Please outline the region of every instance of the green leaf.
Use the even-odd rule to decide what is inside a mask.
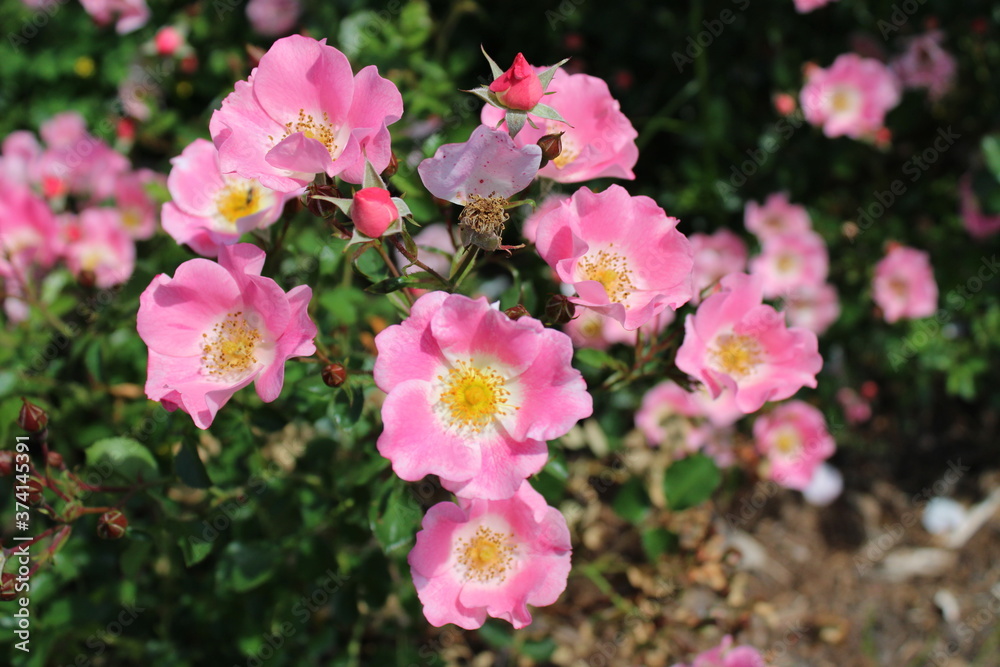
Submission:
[[[367,287],[365,291],[377,294],[385,294],[399,290],[408,287],[441,287],[440,281],[428,272],[424,271],[409,274],[385,279]]]
[[[508,109],[505,118],[511,138],[514,138],[520,131],[523,127],[527,119],[527,113],[523,111],[512,110]]]
[[[275,544],[263,541],[249,542],[237,542],[229,543],[221,555],[216,573],[216,584],[221,588],[227,588],[240,593],[254,589],[267,581],[273,576],[280,557],[280,548]]]
[[[546,90],[557,69],[570,60],[566,58],[548,68],[539,75],[539,79],[541,82],[543,90]]]
[[[597,368],[607,368],[617,370],[625,370],[626,366],[623,362],[613,357],[605,351],[588,348],[581,348],[575,351],[575,358],[581,363]]]
[[[374,512],[369,515],[370,528],[387,556],[410,546],[417,531],[422,514],[415,499],[406,485],[393,481],[391,491],[385,495],[382,502],[373,507]]]
[[[99,440],[85,450],[86,463],[101,476],[102,481],[114,479],[128,482],[156,480],[160,477],[158,467],[154,458],[150,451],[135,439],[124,437],[116,437]]]
[[[480,636],[486,643],[495,648],[500,649],[512,647],[514,643],[514,639],[509,625],[505,626],[495,621],[487,621],[478,631]]]
[[[526,641],[519,651],[523,654],[536,661],[544,662],[549,660],[557,647],[557,644],[550,636],[538,641]]]
[[[192,567],[206,558],[212,551],[217,533],[206,538],[205,533],[208,529],[204,524],[193,522],[175,524],[174,531],[178,533],[177,544],[181,550],[186,567]]]
[[[489,88],[485,86],[481,86],[476,88],[468,90],[463,90],[462,92],[470,93],[477,96],[487,103],[497,108],[505,110],[508,108],[501,104],[495,93],[489,90]]]
[[[197,452],[197,445],[185,439],[174,461],[175,472],[182,482],[191,488],[205,489],[212,486],[212,482]]]
[[[641,535],[642,544],[648,560],[654,562],[665,553],[676,551],[679,544],[678,536],[674,533],[663,528],[656,528],[644,531]]]
[[[487,53],[481,44],[481,50],[488,62],[490,67],[493,78],[494,79],[498,78],[503,75],[504,72]]]
[[[675,510],[681,510],[696,506],[709,498],[721,482],[721,474],[713,459],[702,454],[694,454],[672,464],[667,470],[664,477],[664,489],[668,505]]]
[[[984,136],[981,141],[981,148],[988,167],[990,171],[997,180],[1000,181],[1000,135],[994,134]]]
[[[634,524],[638,524],[648,515],[650,508],[650,500],[641,480],[637,478],[631,478],[622,485],[616,495],[612,505],[615,512],[624,519]]]

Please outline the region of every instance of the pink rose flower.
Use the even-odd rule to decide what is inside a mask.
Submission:
[[[1000,215],[987,215],[982,212],[979,200],[972,188],[971,175],[967,174],[959,180],[959,193],[961,209],[961,214],[965,228],[972,237],[978,239],[984,239],[1000,231]]]
[[[35,185],[39,182],[38,163],[42,153],[42,148],[33,133],[21,130],[12,132],[4,138],[0,148],[0,182],[11,184],[26,185]]]
[[[733,641],[731,636],[727,635],[723,639],[719,646],[696,656],[690,666],[678,663],[672,667],[766,667],[765,660],[757,650],[748,646],[732,647]]]
[[[535,107],[542,98],[544,91],[540,80],[533,67],[528,63],[520,51],[516,56],[510,68],[490,84],[489,90],[495,93],[500,102],[511,109],[528,111]]]
[[[84,10],[100,25],[107,25],[117,16],[116,29],[117,34],[126,34],[134,31],[145,25],[150,17],[150,11],[144,0],[81,0]]]
[[[821,411],[806,402],[794,400],[778,406],[770,413],[759,416],[754,422],[753,431],[756,447],[759,453],[768,458],[770,479],[785,487],[798,490],[805,489],[813,477],[817,467],[835,453],[836,443],[827,430],[826,421]]]
[[[232,174],[221,174],[218,152],[212,143],[203,139],[196,139],[183,150],[181,154],[171,160],[172,168],[166,183],[173,200],[162,206],[162,227],[179,244],[187,245],[198,254],[209,257],[217,257],[220,246],[236,244],[243,234],[255,229],[265,229],[279,218],[286,202],[299,194],[302,189],[284,194],[263,187],[259,182]]]
[[[836,289],[833,285],[826,283],[818,285],[803,285],[793,289],[785,295],[785,311],[791,325],[813,331],[817,336],[821,335],[839,318],[840,312],[839,300]]]
[[[781,234],[804,233],[812,230],[812,225],[810,217],[805,207],[790,203],[787,193],[780,192],[769,195],[762,205],[752,201],[748,202],[745,207],[744,220],[746,229],[762,240]]]
[[[126,282],[132,273],[135,265],[135,243],[123,223],[120,212],[113,208],[87,208],[73,221],[71,215],[67,223],[76,229],[69,232],[73,241],[66,244],[64,253],[67,265],[78,278],[85,272],[94,274],[96,287],[104,289]]]
[[[676,357],[676,364],[679,369],[703,382],[713,397],[717,397],[726,389],[735,393],[736,404],[746,415],[759,409],[768,401],[782,400],[791,396],[803,386],[816,387],[816,374],[822,367],[816,335],[807,329],[786,327],[784,316],[769,305],[763,305],[759,280],[743,274],[731,274],[722,280],[722,291],[705,298],[694,315],[688,315],[685,324],[685,337]]]
[[[37,271],[51,268],[61,251],[57,222],[49,206],[32,192],[26,185],[0,180],[0,187],[3,193],[0,197],[0,278],[6,282],[7,291],[20,293],[26,282],[35,280]]]
[[[483,197],[497,196],[506,199],[525,189],[535,177],[541,160],[541,149],[534,144],[518,148],[507,133],[481,125],[475,129],[467,142],[442,145],[435,151],[435,155],[422,161],[418,167],[418,173],[425,187],[435,197],[463,205],[468,204],[474,194]]]
[[[702,292],[714,285],[726,275],[746,271],[748,253],[746,244],[740,237],[727,229],[720,229],[711,235],[697,233],[690,236],[693,255],[693,279],[694,291],[692,302],[698,303]]]
[[[582,187],[568,200],[539,220],[536,241],[538,252],[556,273],[562,282],[573,285],[578,295],[573,302],[618,320],[627,330],[635,330],[669,307],[673,311],[692,297],[692,253],[689,240],[676,229],[677,219],[670,217],[650,198],[643,196],[631,197],[623,187],[614,184],[600,194]]]
[[[521,235],[528,243],[534,244],[536,241],[536,233],[539,221],[545,217],[550,212],[556,209],[563,202],[569,199],[569,195],[558,193],[553,193],[546,197],[536,209],[525,218],[522,224]]]
[[[886,321],[892,323],[902,318],[915,319],[926,317],[936,313],[938,297],[938,289],[927,252],[896,244],[876,266],[873,284],[873,297],[876,304],[882,309]]]
[[[565,119],[566,123],[536,117],[528,114],[538,129],[527,123],[517,135],[514,142],[519,146],[534,145],[544,135],[562,132],[562,153],[537,172],[541,176],[563,183],[573,183],[604,177],[635,179],[633,169],[638,159],[638,149],[634,141],[638,135],[630,122],[620,110],[619,104],[611,95],[607,85],[603,80],[586,74],[569,74],[558,68],[548,88],[554,94],[545,96],[545,103],[556,110]],[[482,123],[494,128],[504,117],[504,111],[487,104],[481,113]]]
[[[787,233],[768,237],[763,243],[762,252],[749,262],[750,273],[760,277],[764,298],[772,298],[787,294],[802,286],[817,287],[824,282],[828,274],[829,258],[825,242],[817,233],[810,231],[798,233]]]
[[[801,102],[806,119],[814,125],[821,126],[826,136],[833,137],[845,135],[856,139],[872,136],[883,126],[886,113],[897,105],[901,98],[901,84],[893,72],[880,61],[870,58],[865,58],[853,53],[841,54],[827,70],[817,67],[810,71],[807,82],[801,92]]]
[[[338,176],[351,183],[362,183],[366,156],[378,174],[388,165],[391,151],[388,125],[398,121],[402,114],[402,99],[395,85],[379,75],[376,66],[363,67],[355,76],[344,53],[322,42],[298,34],[275,41],[246,81],[237,82],[235,88],[213,115],[210,124],[211,135],[220,155],[220,163],[223,173],[235,172],[244,178],[257,180],[266,187],[281,192],[294,191],[310,182],[317,173]]]
[[[389,190],[378,187],[368,187],[360,190],[354,194],[350,209],[350,216],[356,228],[370,238],[378,238],[382,236],[392,223],[399,218],[399,212],[392,200]]]
[[[264,252],[250,243],[219,248],[219,262],[198,258],[181,263],[172,278],[164,274],[157,275],[141,296],[137,322],[138,333],[149,348],[148,376],[145,389],[150,400],[160,401],[167,410],[183,409],[200,429],[208,429],[218,411],[236,391],[254,382],[259,397],[266,403],[275,400],[282,390],[285,363],[290,357],[312,355],[315,351],[313,340],[318,330],[306,312],[312,292],[308,286],[298,286],[285,293],[274,280],[259,275],[265,260]]]
[[[467,630],[480,628],[488,616],[506,620],[519,630],[532,621],[527,605],[544,606],[554,603],[565,588],[571,565],[571,542],[566,520],[559,511],[547,505],[541,495],[523,481],[514,496],[501,500],[459,497],[458,503],[440,502],[428,510],[408,559],[414,583],[427,620],[437,628],[451,622]]]
[[[605,350],[614,344],[619,343],[632,346],[636,345],[638,332],[641,331],[646,341],[654,337],[676,318],[672,310],[665,310],[648,323],[635,330],[627,330],[616,320],[589,309],[581,309],[573,319],[563,327],[576,347]]]
[[[932,101],[939,99],[953,86],[957,70],[957,64],[955,58],[941,47],[944,36],[941,31],[934,30],[908,39],[906,43],[906,51],[889,64],[904,86],[911,88],[926,88]]]
[[[292,31],[298,21],[302,11],[300,0],[249,0],[246,7],[246,15],[254,31],[264,35],[273,37],[287,34]]]
[[[546,441],[564,435],[577,421],[592,414],[592,402],[580,372],[571,367],[572,345],[565,333],[543,327],[539,321],[528,316],[515,320],[490,307],[485,298],[476,299],[433,291],[417,299],[404,323],[387,327],[375,337],[378,354],[374,368],[375,384],[388,394],[382,408],[384,429],[377,442],[378,451],[392,462],[393,471],[404,480],[416,481],[428,474],[437,474],[446,488],[460,495],[495,500],[513,496],[524,479],[541,469],[547,458]]]
[[[836,400],[840,405],[844,412],[844,417],[848,423],[854,425],[866,422],[872,417],[872,409],[869,400],[859,394],[853,389],[849,387],[841,387],[836,394]]]

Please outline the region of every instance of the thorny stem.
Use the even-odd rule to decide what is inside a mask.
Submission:
[[[392,261],[385,249],[384,244],[380,241],[375,244],[377,250],[393,277],[399,278],[401,275],[398,269]],[[403,296],[409,306],[413,306],[413,299],[408,289],[402,289]]]
[[[408,251],[398,235],[394,235],[392,238],[395,248],[409,261],[414,265],[429,273],[443,285],[446,286],[449,284],[447,279],[421,261],[414,255]]]

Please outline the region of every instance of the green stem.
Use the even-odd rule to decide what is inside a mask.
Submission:
[[[479,251],[478,245],[471,248],[466,247],[465,254],[461,262],[452,275],[452,288],[456,291],[461,283],[469,272]]]

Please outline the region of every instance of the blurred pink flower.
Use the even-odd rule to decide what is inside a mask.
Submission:
[[[542,606],[554,603],[565,588],[571,565],[571,542],[566,520],[559,511],[547,505],[541,495],[525,481],[511,498],[500,500],[460,497],[458,503],[442,502],[430,508],[424,518],[414,546],[408,557],[412,577],[427,620],[436,627],[451,623],[468,630],[480,628],[488,616],[506,620],[519,630],[532,621],[527,605]]]
[[[850,387],[841,387],[836,394],[836,399],[843,409],[846,421],[850,424],[859,424],[868,421],[872,415],[872,410],[869,401],[867,400]]]
[[[126,34],[134,31],[144,26],[150,18],[150,11],[146,4],[145,0],[80,0],[85,10],[100,25],[106,25],[116,18],[116,33],[121,34]]]
[[[235,172],[245,178],[259,180],[262,185],[279,192],[291,192],[307,184],[317,173],[338,176],[351,183],[361,183],[367,158],[379,174],[388,164],[391,152],[388,125],[397,121],[403,113],[400,92],[392,82],[379,76],[376,66],[366,66],[354,75],[346,56],[324,42],[296,34],[275,41],[246,81],[240,81],[211,118],[210,131],[219,153],[223,173]]]
[[[171,161],[172,167],[167,183],[173,201],[163,204],[162,221],[164,229],[179,244],[185,244],[199,254],[209,257],[217,257],[220,246],[236,244],[242,235],[254,229],[265,229],[279,218],[286,202],[300,193],[302,189],[284,194],[274,192],[255,181],[232,174],[221,174],[218,153],[211,141],[196,139]]]
[[[296,24],[302,11],[300,0],[249,0],[246,9],[246,15],[253,29],[262,35],[273,36],[285,35],[292,31]]]
[[[172,278],[164,274],[157,275],[141,296],[137,322],[138,332],[149,349],[148,375],[145,390],[150,400],[160,401],[169,412],[179,408],[188,413],[199,428],[208,429],[218,411],[236,391],[254,382],[261,401],[270,402],[277,398],[283,386],[285,362],[291,357],[312,355],[317,328],[306,313],[312,290],[307,286],[298,286],[286,293],[271,279],[259,275],[265,260],[264,252],[250,243],[220,247],[219,262],[198,258],[181,263]]]
[[[557,110],[568,123],[528,116],[539,129],[526,124],[514,140],[518,146],[534,145],[543,135],[562,132],[562,153],[539,171],[538,175],[564,183],[573,183],[603,177],[635,179],[632,169],[638,160],[638,149],[635,143],[637,133],[630,122],[620,110],[619,104],[612,96],[604,80],[585,74],[570,74],[559,68],[546,91],[556,93],[543,98],[544,103]],[[486,104],[482,112],[482,123],[494,128],[504,117],[504,111]]]
[[[959,191],[961,214],[965,228],[973,238],[982,239],[1000,232],[1000,215],[987,215],[982,212],[980,203],[972,187],[971,175],[967,174],[959,180]]]
[[[154,44],[157,54],[163,56],[173,56],[184,46],[186,41],[183,33],[174,26],[168,25],[159,29],[154,37]]]
[[[160,174],[148,169],[141,169],[121,174],[116,182],[114,195],[115,204],[121,215],[121,221],[126,232],[135,240],[144,240],[152,237],[155,232],[158,216],[158,206],[148,192],[148,188],[153,184],[164,184],[166,179]]]
[[[735,404],[732,392],[724,392],[714,400],[704,387],[690,393],[670,380],[657,384],[645,394],[635,417],[636,426],[646,437],[650,444],[669,447],[678,458],[705,448],[713,457],[725,449],[719,446],[728,443],[732,435],[730,427],[744,414]],[[731,455],[724,459],[716,458],[720,465],[731,464]]]
[[[669,309],[662,312],[637,330],[627,330],[616,320],[591,309],[580,309],[575,317],[563,327],[576,347],[606,350],[613,344],[618,343],[634,346],[637,341],[637,334],[640,330],[647,339],[658,334],[675,319],[675,313]]]
[[[696,233],[689,237],[693,252],[693,279],[694,293],[691,301],[698,304],[702,292],[715,284],[729,273],[746,271],[748,253],[746,243],[738,236],[724,227],[711,235]]]
[[[116,208],[101,207],[84,209],[74,220],[69,216],[66,223],[75,227],[69,234],[74,240],[66,244],[64,251],[67,265],[78,278],[85,272],[93,274],[96,286],[103,289],[126,282],[133,272],[135,264],[135,243],[124,225],[120,212]]]
[[[22,130],[13,132],[6,136],[0,146],[0,182],[19,185],[34,186],[40,182],[40,177],[38,171],[38,162],[42,153],[42,148],[32,132]]]
[[[573,302],[618,320],[627,330],[635,330],[666,309],[674,310],[691,299],[692,293],[692,253],[689,240],[676,229],[678,219],[670,217],[648,196],[630,196],[622,186],[613,185],[600,194],[584,187],[539,220],[536,241],[538,252],[556,273],[562,282],[573,285],[578,295]]]
[[[722,291],[705,298],[694,315],[688,315],[685,324],[685,337],[676,357],[676,367],[704,383],[713,397],[717,397],[726,389],[735,393],[735,401],[740,410],[748,414],[760,409],[765,402],[786,399],[804,386],[815,387],[817,374],[822,366],[816,335],[807,329],[786,327],[784,315],[763,304],[759,279],[742,274],[730,274],[722,280]]]
[[[805,285],[794,288],[784,296],[785,312],[791,325],[811,330],[818,336],[823,334],[840,316],[840,307],[838,295],[835,287],[827,283],[818,285]]]
[[[836,0],[793,0],[798,13],[809,13],[828,4]]]
[[[762,205],[752,201],[747,202],[744,214],[744,221],[746,229],[762,240],[778,235],[794,233],[803,233],[812,230],[811,218],[804,206],[790,203],[787,193],[779,192],[769,195]]]
[[[521,231],[522,237],[528,242],[534,244],[536,241],[536,234],[539,221],[556,208],[563,202],[569,199],[569,196],[561,193],[553,193],[546,197],[536,209],[524,219]]]
[[[732,647],[733,641],[731,636],[727,635],[723,639],[719,646],[698,654],[690,665],[677,664],[672,667],[766,667],[765,660],[757,650],[748,646]]]
[[[938,292],[928,253],[910,247],[895,245],[876,266],[873,283],[873,297],[875,302],[882,310],[887,322],[892,323],[902,318],[915,319],[926,317],[934,314],[937,308]]]
[[[535,107],[542,98],[544,91],[539,77],[520,51],[516,56],[510,68],[492,82],[489,87],[490,92],[495,93],[500,103],[511,109],[528,111]]]
[[[428,474],[437,474],[446,488],[462,496],[492,499],[511,498],[525,478],[541,470],[547,458],[546,440],[563,436],[577,421],[592,414],[592,402],[580,372],[572,368],[572,346],[568,336],[526,316],[514,321],[491,307],[485,298],[476,299],[433,291],[417,299],[404,323],[387,327],[376,336],[377,357],[374,368],[375,384],[388,394],[382,408],[384,428],[377,442],[378,451],[392,462],[394,472],[406,481],[416,481]]]
[[[935,30],[907,39],[905,52],[893,60],[890,65],[904,86],[912,88],[926,88],[932,101],[939,99],[953,86],[957,70],[956,59],[948,52],[942,48],[943,35],[941,31]]]
[[[37,271],[49,269],[55,262],[61,250],[56,219],[48,205],[38,197],[24,184],[8,182],[0,178],[0,279],[4,280],[7,291],[20,294],[26,281],[34,281]]]
[[[822,126],[825,136],[834,137],[845,135],[856,139],[873,136],[883,126],[886,113],[897,105],[901,98],[901,85],[895,74],[879,60],[863,58],[854,53],[840,54],[829,69],[813,68],[807,76],[807,81],[801,92],[800,100],[806,119],[815,126]]]
[[[755,444],[759,453],[768,458],[770,479],[787,488],[802,490],[808,486],[818,466],[835,453],[836,445],[827,428],[825,419],[821,411],[804,401],[793,400],[778,406],[772,411],[757,418],[753,426]]]
[[[541,158],[541,149],[534,144],[518,148],[507,133],[481,125],[475,129],[467,142],[446,144],[439,147],[432,158],[425,159],[418,165],[418,173],[424,185],[433,196],[459,204],[466,205],[473,196],[508,198],[525,189],[535,177]]]
[[[761,253],[749,261],[749,273],[760,277],[762,291],[765,298],[773,298],[785,295],[800,287],[817,287],[824,282],[828,274],[829,258],[825,242],[820,235],[812,231],[779,234],[767,237],[763,244]]]

